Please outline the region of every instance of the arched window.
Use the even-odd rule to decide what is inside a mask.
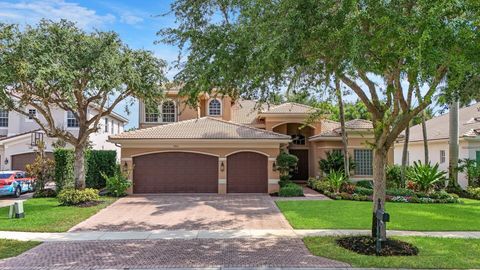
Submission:
[[[217,99],[212,99],[209,103],[208,110],[208,114],[212,116],[217,116],[221,115],[221,102]]]
[[[167,101],[163,102],[162,107],[162,122],[175,122],[176,117],[176,113],[175,104],[174,102],[169,100],[170,101]]]
[[[159,112],[158,107],[154,106],[146,106],[145,109],[145,122],[150,123],[157,123],[159,120]],[[108,127],[107,126],[106,131],[108,131]],[[105,120],[107,121],[109,120]],[[105,122],[107,123],[109,122]]]

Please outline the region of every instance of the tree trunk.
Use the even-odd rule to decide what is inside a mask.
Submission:
[[[387,155],[388,151],[383,148],[380,149],[376,148],[373,154],[373,176],[374,182],[373,205],[372,233],[372,237],[377,237],[376,227],[376,212],[379,207],[379,199],[383,209],[385,208],[386,186],[386,171]],[[386,232],[385,228],[381,232],[381,236],[383,239],[386,238]]]
[[[338,99],[339,109],[341,128],[342,140],[343,146],[344,166],[345,176],[348,178],[350,175],[349,166],[348,143],[348,139],[345,126],[345,119],[344,106],[341,88],[340,86],[340,82],[337,78],[335,82],[335,83],[337,99]]]
[[[76,146],[75,149],[74,173],[75,185],[75,189],[85,189],[85,176],[86,178],[85,169],[85,147],[81,146]]]
[[[428,164],[429,162],[429,154],[428,141],[428,137],[426,123],[426,114],[424,110],[422,113],[422,129],[424,148],[424,160],[425,164]]]
[[[405,139],[403,147],[402,160],[401,173],[402,181],[402,185],[404,185],[406,181],[406,177],[405,174],[408,161],[408,149],[410,133],[410,126],[407,126],[405,130]]]
[[[459,101],[452,101],[449,107],[449,151],[449,180],[448,187],[454,189],[458,188],[458,170],[457,172],[459,153]]]

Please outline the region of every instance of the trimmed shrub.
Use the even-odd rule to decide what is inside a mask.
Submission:
[[[359,181],[355,183],[357,187],[360,187],[369,189],[373,189],[373,181],[371,180],[362,180],[360,181]]]
[[[59,191],[57,198],[61,205],[66,205],[64,206],[73,205],[77,205],[88,202],[97,201],[100,199],[99,195],[99,191],[95,189],[87,188],[83,190],[78,190],[70,188],[66,189],[63,189],[60,193]]]
[[[281,197],[297,197],[302,196],[304,195],[302,187],[294,183],[290,183],[280,188],[280,190],[278,194]]]
[[[280,178],[283,183],[281,184],[285,184],[289,182],[291,176],[290,173],[296,168],[298,161],[298,157],[295,156],[288,153],[284,151],[280,151],[282,152],[277,156],[276,161],[276,168],[279,172],[280,174]]]
[[[470,198],[480,200],[480,187],[476,188],[470,187],[466,190],[467,193]]]
[[[414,194],[416,193],[411,190],[403,188],[391,188],[386,190],[386,195],[393,196],[411,196],[416,195]]]
[[[56,197],[57,194],[55,190],[48,188],[46,189],[40,190],[36,190],[34,194],[33,195],[34,198],[41,198],[52,197]]]
[[[313,178],[310,178],[308,184],[309,187],[313,189],[322,193],[324,193],[330,190],[331,189],[330,186],[329,182],[325,181],[326,180],[321,180]]]
[[[355,189],[354,193],[361,195],[369,196],[373,195],[373,190],[371,189],[362,187],[357,185]]]
[[[91,150],[87,152],[86,161],[86,187],[98,189],[102,188],[106,186],[106,180],[103,176],[104,173],[107,177],[111,177],[115,176],[117,167],[116,158],[116,151],[112,150]]]
[[[56,148],[53,153],[55,162],[55,178],[54,180],[56,185],[56,189],[59,194],[63,189],[68,188],[74,188],[74,155],[73,150],[61,148]]]

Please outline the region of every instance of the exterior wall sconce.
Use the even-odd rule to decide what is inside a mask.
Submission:
[[[5,158],[4,163],[6,165],[8,165],[9,162],[8,158]]]
[[[272,165],[272,169],[273,171],[277,171],[276,162],[274,161]]]
[[[225,170],[225,166],[223,160],[220,165],[220,171],[224,172],[223,171]]]

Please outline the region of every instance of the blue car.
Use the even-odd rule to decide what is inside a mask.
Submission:
[[[5,195],[12,195],[17,198],[23,193],[27,192],[34,191],[35,185],[35,179],[30,177],[26,177],[25,171],[0,171],[0,196]]]

